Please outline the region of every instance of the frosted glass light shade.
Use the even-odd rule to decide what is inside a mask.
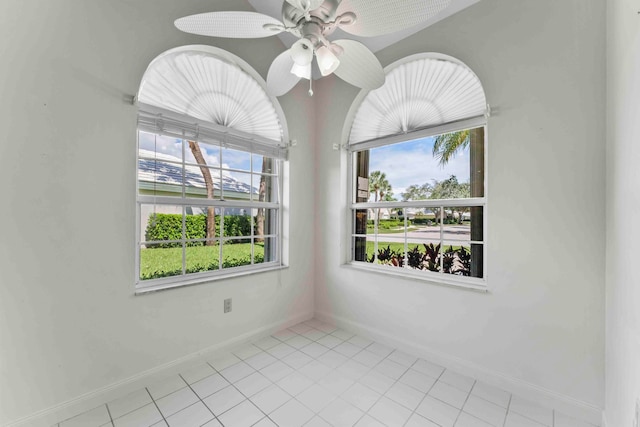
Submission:
[[[311,63],[313,59],[313,47],[310,41],[303,38],[294,43],[290,49],[290,53],[293,60],[297,65],[305,66]]]
[[[356,112],[349,138],[349,143],[356,143],[417,130],[481,116],[486,113],[487,103],[482,84],[472,70],[454,58],[433,54],[431,58],[423,55],[387,67],[385,83],[381,87],[366,94]]]
[[[335,54],[325,46],[320,46],[316,51],[316,55],[319,68],[322,76],[326,76],[332,73],[337,69],[340,64],[339,60]]]
[[[140,102],[169,110],[212,123],[261,136],[277,142],[283,141],[283,130],[277,112],[272,101],[261,84],[234,62],[232,57],[226,57],[209,50],[209,46],[191,46],[187,49],[179,48],[166,52],[155,59],[148,67],[143,77],[137,98]]]
[[[311,74],[312,70],[311,63],[304,65],[300,65],[296,63],[295,62],[293,66],[291,69],[291,73],[297,76],[297,77],[304,78],[310,80],[311,78]]]

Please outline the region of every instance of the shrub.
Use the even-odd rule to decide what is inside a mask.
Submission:
[[[167,214],[157,213],[149,216],[145,234],[145,241],[157,241],[180,240],[182,237],[182,214]],[[239,236],[251,236],[251,224],[252,218],[248,216],[228,215],[224,217],[224,237]],[[206,239],[206,232],[207,218],[206,214],[199,214],[185,216],[185,231],[187,239]],[[149,248],[163,248],[180,247],[181,243],[154,243],[146,245]],[[216,216],[216,237],[220,236],[220,216]],[[202,246],[205,242],[189,242],[187,246]],[[247,243],[247,239],[235,241],[232,243]]]
[[[378,222],[378,228],[387,230],[405,226],[404,225],[404,223],[405,222],[394,219],[380,219]],[[374,227],[374,220],[372,219],[367,221],[367,225],[370,229]]]
[[[147,280],[168,277],[178,276],[182,274],[182,269],[176,269],[174,270],[159,270],[141,274],[140,280]],[[247,257],[225,259],[223,262],[223,269],[243,266],[251,264],[251,257],[249,253]],[[186,269],[186,274],[218,270],[219,266],[218,262],[215,261],[207,265],[198,264],[191,266]],[[257,253],[254,256],[254,264],[260,264],[264,262],[264,255]]]
[[[156,241],[179,240],[182,238],[182,215],[178,214],[167,214],[157,213],[149,216],[148,222],[145,233],[145,241]],[[206,215],[190,215],[185,218],[185,228],[187,239],[204,239],[206,236]],[[146,245],[151,248],[163,248],[180,247],[181,243],[155,243]],[[189,245],[196,246],[200,246],[203,242],[194,242]]]
[[[437,272],[442,271],[445,273],[466,276],[470,276],[471,264],[471,254],[469,250],[462,246],[455,249],[451,246],[443,251],[440,244],[435,245],[432,243],[428,244],[423,244],[424,253],[418,245],[407,251],[407,265],[412,268],[418,270],[427,270]],[[377,257],[372,254],[366,261],[372,263],[376,261],[381,264],[402,267],[404,263],[404,250],[400,249],[392,249],[389,244],[386,248],[382,248],[378,250]],[[441,271],[440,264],[441,258],[443,268]]]
[[[413,224],[420,225],[429,225],[433,222],[430,218],[424,217],[415,217],[412,221]]]

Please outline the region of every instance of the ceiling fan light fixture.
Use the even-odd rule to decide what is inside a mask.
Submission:
[[[335,75],[346,82],[362,89],[375,90],[384,84],[385,74],[380,62],[372,51],[360,42],[348,39],[328,40],[334,31],[339,29],[355,36],[366,37],[382,36],[415,26],[432,18],[448,7],[452,0],[279,0],[282,4],[282,21],[262,13],[246,11],[219,11],[186,16],[175,21],[175,26],[184,32],[214,37],[239,38],[261,38],[287,32],[298,39],[291,47],[277,56],[271,64],[267,77],[267,88],[272,96],[281,96],[293,88],[302,78],[308,79],[311,86],[312,80],[314,54],[321,76]]]
[[[304,78],[310,80],[311,78],[312,67],[310,63],[306,65],[302,65],[295,63],[294,63],[291,69],[291,73],[297,76],[297,77]]]
[[[313,47],[310,41],[304,38],[295,42],[290,49],[290,53],[293,60],[297,65],[304,66],[311,64],[313,57]]]
[[[325,46],[320,46],[316,51],[317,62],[322,76],[326,76],[332,73],[337,69],[340,64],[340,62],[336,55],[329,49]]]

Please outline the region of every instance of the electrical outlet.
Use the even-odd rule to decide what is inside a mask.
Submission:
[[[224,313],[228,313],[232,311],[232,299],[230,298],[224,300]]]

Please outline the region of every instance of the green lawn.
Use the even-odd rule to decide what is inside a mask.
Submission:
[[[182,248],[154,248],[140,249],[140,276],[142,280],[178,275],[182,274],[182,259],[183,255]],[[185,252],[186,267],[188,272],[208,271],[219,269],[219,245],[213,246],[201,246],[187,247]],[[223,244],[223,268],[233,267],[251,264],[251,243],[239,244]],[[256,243],[254,247],[255,263],[262,263],[264,258],[264,247],[262,243]]]

